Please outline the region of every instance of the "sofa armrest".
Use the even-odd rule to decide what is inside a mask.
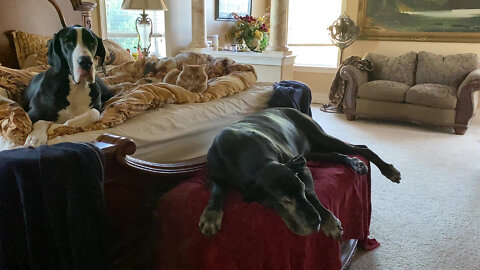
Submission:
[[[456,117],[455,122],[456,126],[463,127],[467,127],[469,121],[473,115],[479,101],[478,98],[478,92],[476,92],[480,90],[480,68],[471,72],[462,83],[459,88],[457,94]]]
[[[355,112],[355,106],[356,102],[355,101],[358,87],[364,83],[368,82],[368,72],[360,69],[351,65],[347,65],[342,67],[340,71],[340,75],[347,83],[346,89],[344,95],[344,111],[346,114]]]

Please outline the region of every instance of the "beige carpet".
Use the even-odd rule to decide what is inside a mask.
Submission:
[[[398,185],[392,183],[382,176],[375,166],[372,171],[372,206],[371,235],[381,243],[380,247],[371,252],[358,251],[351,265],[350,270],[367,269],[378,269],[382,270],[457,269],[467,270],[480,269],[480,111],[471,122],[469,130],[464,136],[455,135],[448,129],[429,128],[395,122],[366,120],[346,121],[344,114],[330,114],[321,112],[318,107],[313,109],[314,117],[328,133],[353,144],[366,144],[387,162],[392,163],[402,174],[402,182]]]

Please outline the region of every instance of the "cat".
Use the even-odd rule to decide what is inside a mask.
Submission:
[[[173,84],[184,88],[192,92],[197,93],[202,93],[206,91],[207,87],[208,77],[205,71],[206,64],[200,65],[193,65],[183,64],[183,70],[181,71],[175,68],[168,72],[164,79],[165,83]]]

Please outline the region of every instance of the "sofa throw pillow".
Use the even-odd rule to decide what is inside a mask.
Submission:
[[[26,68],[25,64],[29,55],[36,62],[46,63],[47,52],[47,48],[46,43],[52,37],[35,34],[28,33],[16,30],[9,32],[12,36],[15,48],[17,58],[20,68]],[[30,60],[30,65],[32,64],[32,60]]]
[[[423,84],[428,83],[448,85],[457,89],[470,72],[480,67],[480,61],[478,55],[473,53],[467,53],[448,55],[445,56],[423,51],[418,53],[418,64],[416,78],[417,84]]]
[[[35,67],[43,65],[48,65],[47,55],[48,49],[47,47],[39,49],[36,53],[35,53],[28,55],[25,59],[23,65],[21,69],[23,69]]]
[[[368,53],[365,58],[373,63],[373,71],[369,72],[369,80],[383,80],[394,81],[406,84],[412,87],[415,83],[415,79],[414,77],[415,73],[417,53],[412,51],[396,57],[391,58],[391,57],[373,53]]]
[[[106,39],[107,40],[103,40],[103,43],[106,50],[108,52],[106,58],[106,63],[104,64],[110,65],[108,64],[115,65],[120,65],[125,63],[134,61],[134,59],[127,50],[123,48],[117,43],[115,41]]]

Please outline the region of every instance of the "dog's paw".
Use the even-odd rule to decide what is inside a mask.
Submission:
[[[83,127],[93,123],[99,120],[100,118],[100,113],[97,109],[91,108],[90,110],[76,117],[65,122],[64,125],[71,127]]]
[[[340,242],[342,242],[343,228],[342,228],[340,220],[336,218],[332,213],[326,220],[322,220],[321,227],[320,227],[322,231],[326,236],[331,237],[335,239]]]
[[[28,136],[24,144],[25,149],[26,148],[31,147],[38,147],[38,146],[46,144],[48,139],[47,131],[50,125],[50,122],[42,120],[40,120],[33,124],[33,129],[29,135]]]
[[[351,165],[354,170],[361,175],[366,175],[368,172],[368,168],[366,164],[362,161],[359,159],[355,157],[351,158]]]
[[[47,142],[47,135],[46,133],[42,134],[33,134],[32,135],[33,131],[27,138],[23,147],[27,148],[30,147],[37,147],[43,145],[45,145]]]
[[[223,215],[223,211],[211,210],[209,210],[205,209],[200,218],[199,225],[200,230],[207,238],[217,233],[221,228]]]
[[[96,109],[92,108],[89,112],[89,115],[91,123],[93,123],[99,120],[100,118],[100,112]]]
[[[386,168],[387,169],[382,170],[382,174],[393,182],[396,183],[400,183],[401,178],[401,174],[393,165],[389,164],[388,165]]]

